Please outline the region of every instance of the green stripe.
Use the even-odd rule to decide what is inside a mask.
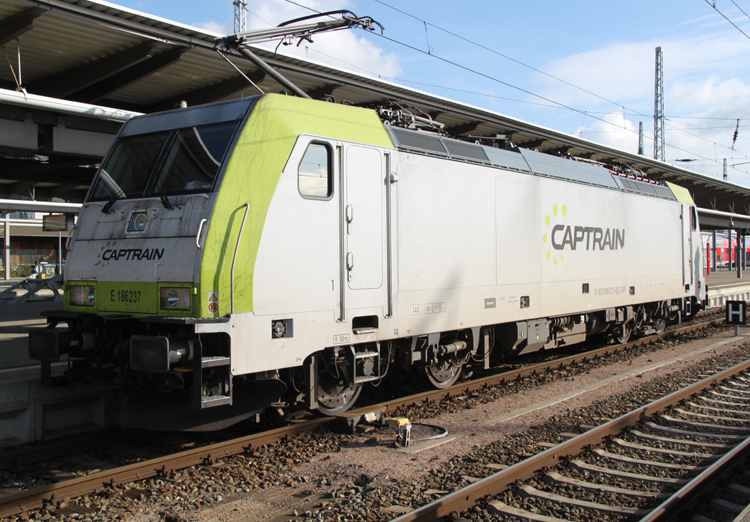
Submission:
[[[694,201],[688,189],[685,188],[667,181],[667,185],[673,193],[679,202],[693,204],[694,206]]]
[[[377,114],[371,110],[274,94],[269,94],[260,99],[251,113],[227,166],[207,234],[200,275],[199,308],[201,316],[213,316],[207,312],[207,292],[219,292],[219,315],[225,315],[231,312],[231,270],[236,246],[247,203],[249,208],[237,254],[235,270],[235,312],[253,312],[253,273],[267,213],[283,169],[300,134],[307,134],[391,148],[393,145]]]

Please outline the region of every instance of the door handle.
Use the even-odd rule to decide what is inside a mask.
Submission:
[[[348,280],[351,280],[351,271],[353,270],[354,264],[354,257],[352,252],[348,252],[346,258],[346,266],[348,274],[347,275]]]
[[[352,232],[351,228],[352,226],[352,222],[354,218],[353,213],[353,206],[350,204],[346,206],[346,213],[345,217],[347,225],[347,234],[351,234]]]

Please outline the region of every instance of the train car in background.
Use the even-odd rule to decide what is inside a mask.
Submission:
[[[737,247],[737,235],[733,231],[731,243],[725,232],[716,233],[716,266],[713,266],[713,257],[714,247],[712,233],[702,233],[703,252],[707,268],[710,262],[710,271],[725,270],[729,270],[736,267]],[[746,245],[744,252],[746,267],[750,262],[750,249]]]

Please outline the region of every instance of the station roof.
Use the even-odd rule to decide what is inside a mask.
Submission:
[[[29,97],[0,96],[0,198],[10,198],[33,191],[36,199],[58,198],[80,203],[97,164],[124,119],[133,114],[170,109],[183,100],[192,105],[257,94],[255,88],[214,50],[216,39],[223,36],[97,0],[0,0],[0,42],[8,58],[8,65],[0,68],[0,89],[16,91],[20,82]],[[740,214],[750,214],[750,188],[724,181],[533,124],[492,111],[323,64],[254,48],[255,52],[316,100],[329,96],[358,105],[390,100],[417,108],[443,124],[451,136],[506,136],[514,145],[549,153],[585,158],[606,163],[620,163],[637,168],[653,179],[670,181],[688,189],[699,207]],[[239,54],[230,59],[265,92],[278,92],[282,87]],[[40,100],[55,99],[60,105],[30,104],[35,95]]]

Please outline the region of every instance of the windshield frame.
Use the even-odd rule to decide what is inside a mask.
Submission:
[[[182,109],[149,115],[139,116],[125,123],[102,160],[87,193],[85,202],[98,202],[121,199],[133,200],[142,199],[155,199],[166,196],[177,196],[201,193],[210,193],[216,190],[217,184],[223,176],[227,161],[235,147],[247,121],[248,117],[260,96],[246,98],[187,109]],[[219,161],[219,165],[213,176],[210,186],[164,193],[158,193],[153,190],[155,181],[180,132],[187,129],[231,122],[237,122]],[[111,189],[109,195],[94,195],[103,181],[102,176],[112,177],[105,169],[116,153],[120,144],[129,139],[159,134],[168,131],[168,136],[150,167],[146,184],[138,193],[124,195]]]

